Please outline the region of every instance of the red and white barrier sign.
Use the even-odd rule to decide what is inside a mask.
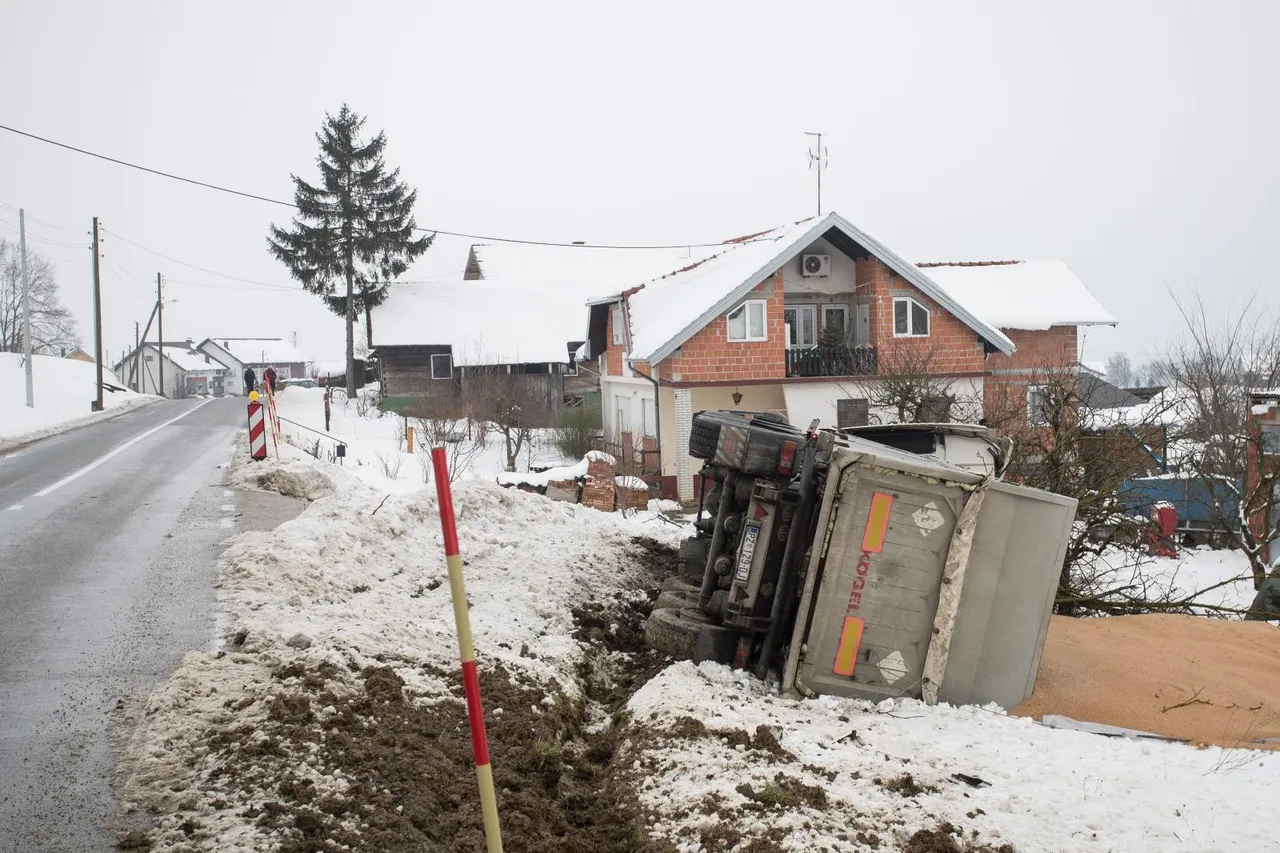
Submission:
[[[248,405],[249,437],[251,457],[255,460],[264,460],[267,455],[264,409],[261,403],[256,401],[251,401]]]

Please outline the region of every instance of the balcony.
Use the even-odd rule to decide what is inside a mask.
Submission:
[[[786,350],[786,377],[826,377],[875,375],[878,371],[878,361],[876,348],[869,346],[848,347],[842,346],[817,346],[809,347],[790,348]]]

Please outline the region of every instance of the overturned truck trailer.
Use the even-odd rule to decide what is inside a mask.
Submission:
[[[873,440],[852,431],[799,430],[773,414],[710,412],[695,416],[690,452],[703,460],[703,499],[696,537],[684,545],[685,576],[667,586],[646,630],[652,646],[673,655],[754,668],[761,678],[776,672],[785,691],[876,699],[906,695],[932,702],[1018,704],[1033,688],[1076,505],[1073,499],[1000,481],[1009,449],[975,426],[919,425],[876,429]]]

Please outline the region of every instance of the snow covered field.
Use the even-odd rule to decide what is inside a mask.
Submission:
[[[110,415],[90,412],[90,404],[96,397],[96,367],[92,363],[41,355],[33,356],[33,371],[35,408],[25,407],[25,375],[21,353],[0,353],[0,431],[0,448],[45,436]],[[113,392],[106,390],[104,394],[104,406],[112,413],[153,401],[158,398],[136,394],[128,390]],[[119,380],[109,370],[104,372],[104,381],[119,385]]]
[[[406,452],[404,417],[371,408],[361,417],[355,400],[343,405],[344,394],[336,391],[329,434],[347,443],[345,467],[367,482],[405,492],[420,489],[431,482],[429,449],[420,433],[416,437],[414,454]],[[277,395],[277,409],[281,417],[317,431],[324,431],[324,388],[288,387]],[[506,468],[505,452],[501,436],[490,432],[482,451],[461,463],[456,479],[492,479]],[[566,460],[548,441],[548,430],[536,430],[532,443],[520,451],[518,462],[519,470],[571,464],[579,460]],[[309,449],[320,436],[289,423],[282,423],[282,431],[299,446]],[[331,452],[333,442],[321,439],[322,454]],[[360,393],[373,393],[377,386],[371,386]]]
[[[1278,791],[1280,759],[1275,753],[1117,739],[1047,728],[994,708],[929,707],[910,699],[874,704],[834,698],[784,700],[775,688],[722,666],[666,662],[641,648],[648,589],[673,568],[680,529],[649,514],[626,518],[499,487],[479,474],[455,484],[455,501],[507,849],[537,851],[994,851],[1168,851],[1268,849],[1274,837],[1264,816]],[[130,793],[139,811],[153,814],[152,850],[211,851],[366,849],[476,850],[481,845],[434,491],[404,474],[392,486],[376,464],[332,466],[286,445],[281,463],[247,464],[239,453],[229,476],[235,485],[278,490],[315,500],[300,517],[270,532],[234,538],[220,565],[220,649],[192,655],[148,701],[130,754]],[[1231,552],[1193,552],[1184,559],[1152,563],[1159,576],[1197,589],[1238,572]],[[375,454],[396,441],[389,420],[355,418],[353,412],[333,425],[357,454]],[[302,421],[319,395],[283,393],[281,415]],[[1240,601],[1245,593],[1231,586],[1225,600]]]

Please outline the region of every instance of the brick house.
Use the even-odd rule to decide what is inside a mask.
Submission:
[[[693,498],[696,463],[687,455],[688,436],[694,411],[721,408],[779,412],[800,425],[816,419],[825,427],[896,419],[895,413],[876,408],[891,374],[901,376],[906,364],[946,380],[948,410],[956,396],[974,401],[972,420],[981,416],[981,409],[1021,393],[1023,412],[1036,370],[1076,368],[1078,324],[1114,321],[1061,262],[918,267],[834,213],[731,241],[690,259],[670,273],[592,300],[588,334],[589,352],[598,358],[605,432],[642,451],[651,449],[659,459],[663,491],[687,501]],[[1038,292],[1037,275],[1069,293],[1048,297]],[[988,396],[986,380],[1000,389]],[[1010,300],[1023,307],[1005,311]]]

